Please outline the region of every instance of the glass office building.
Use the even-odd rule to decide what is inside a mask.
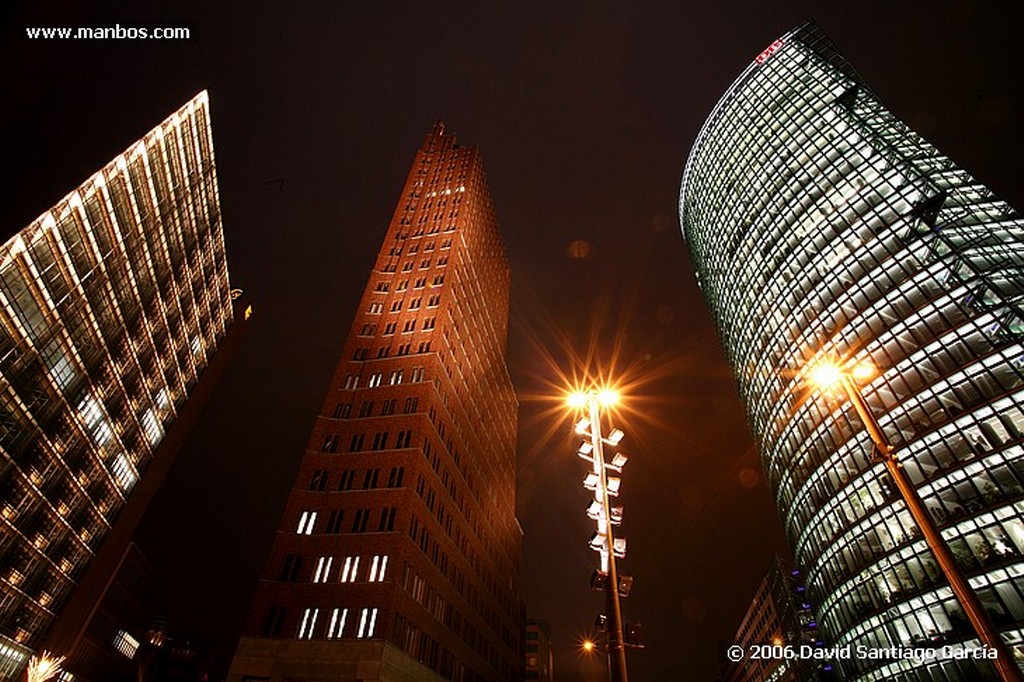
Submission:
[[[137,484],[231,323],[232,313],[206,92],[201,93],[0,247],[0,680],[17,673],[45,635]]]
[[[872,443],[848,401],[821,394],[806,381],[809,368],[826,358],[873,363],[878,372],[860,388],[996,627],[1010,644],[1019,645],[1024,617],[1024,310],[1024,219],[889,112],[815,25],[805,25],[783,36],[758,55],[724,95],[701,130],[684,172],[680,198],[681,222],[703,292],[715,318],[761,451],[763,465],[798,564],[805,568],[825,636],[831,645],[886,647],[970,646],[978,641],[880,462],[872,462]],[[865,659],[838,660],[846,679],[974,679],[991,671],[988,663],[966,660]]]

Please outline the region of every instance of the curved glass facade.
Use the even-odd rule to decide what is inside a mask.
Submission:
[[[826,358],[872,362],[879,371],[860,388],[996,627],[1011,644],[1020,645],[1024,620],[1024,381],[1024,219],[886,110],[815,25],[804,25],[774,42],[745,70],[720,101],[698,136],[684,173],[679,215],[702,289],[735,372],[789,542],[819,606],[820,624],[832,646],[894,647],[975,646],[978,641],[880,462],[871,462],[872,443],[848,401],[821,395],[805,381],[809,367]],[[972,679],[991,671],[988,662],[924,657],[858,658],[838,661],[846,679]]]

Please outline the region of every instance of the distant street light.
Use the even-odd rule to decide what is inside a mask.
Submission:
[[[593,492],[593,500],[587,510],[588,516],[597,522],[597,530],[590,542],[591,548],[599,552],[601,559],[601,571],[595,574],[594,587],[603,588],[606,600],[608,641],[607,646],[610,680],[614,682],[628,682],[626,665],[624,632],[620,601],[620,577],[617,571],[616,558],[625,557],[626,545],[625,538],[615,538],[612,527],[621,523],[622,507],[610,507],[609,496],[617,496],[621,483],[621,478],[606,475],[608,470],[620,473],[627,460],[623,454],[616,454],[611,463],[605,463],[604,446],[616,447],[625,435],[620,429],[612,429],[607,437],[602,437],[601,422],[601,410],[618,403],[618,393],[608,388],[581,393],[574,393],[567,398],[567,404],[574,409],[585,410],[586,415],[577,421],[574,428],[575,433],[588,437],[578,449],[578,456],[592,463],[592,469],[584,481],[584,486]],[[594,643],[588,640],[583,646],[585,651],[593,650]],[[631,585],[633,579],[623,576],[626,581]]]
[[[826,362],[818,365],[810,372],[811,381],[822,391],[838,386],[844,391],[871,437],[879,461],[883,462],[887,471],[899,490],[901,496],[981,642],[997,652],[995,666],[1002,680],[1020,682],[1023,678],[1011,652],[990,620],[980,601],[956,562],[950,548],[938,529],[906,472],[894,455],[895,449],[882,430],[860,390],[856,380],[866,380],[877,372],[870,364],[863,363],[848,367]]]

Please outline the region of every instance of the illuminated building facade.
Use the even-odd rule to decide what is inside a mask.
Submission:
[[[816,25],[804,25],[774,42],[744,71],[719,102],[698,136],[684,173],[680,198],[681,225],[737,381],[796,562],[804,568],[829,645],[878,647],[976,643],[973,632],[880,463],[872,461],[872,443],[848,401],[822,395],[806,382],[809,368],[825,358],[872,362],[878,373],[861,385],[863,393],[993,622],[1008,642],[1019,646],[1024,615],[1024,365],[1022,293],[1024,289],[1024,224],[1022,217],[886,110]],[[919,679],[974,679],[992,672],[985,661],[864,660],[838,661],[847,679]]]
[[[128,512],[152,485],[152,470],[166,471],[168,429],[181,414],[232,323],[233,313],[222,231],[207,97],[204,91],[0,247],[0,680],[17,674],[56,622],[87,589],[72,589],[99,578],[89,578],[113,537],[124,535],[128,516],[136,522],[142,511]],[[113,567],[125,547],[112,549]]]
[[[754,646],[792,647],[796,649],[802,646],[820,648],[824,646],[800,571],[783,565],[777,556],[773,561],[767,575],[762,581],[730,645],[740,645],[747,654],[742,660],[728,663],[723,674],[723,682],[789,682],[831,679],[832,663],[805,659],[764,656],[754,657],[749,654]]]
[[[552,640],[550,622],[542,620],[527,620],[525,634],[525,680],[538,680],[542,682],[551,682],[554,678]]]
[[[524,616],[519,584],[521,532],[515,517],[515,442],[517,403],[505,363],[510,274],[478,148],[459,146],[439,122],[417,154],[368,281],[322,409],[317,418],[229,674],[229,680],[507,680],[521,677]]]

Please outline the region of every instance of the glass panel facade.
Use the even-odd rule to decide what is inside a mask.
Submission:
[[[0,660],[36,647],[152,459],[156,449],[230,325],[232,315],[206,92],[197,96],[0,248]]]
[[[878,647],[970,642],[974,635],[881,463],[872,462],[870,440],[849,402],[820,395],[806,383],[808,368],[825,358],[870,362],[880,370],[861,390],[996,625],[1013,645],[1021,643],[1024,531],[1024,359],[1022,301],[1024,290],[1024,219],[887,111],[818,28],[807,24],[778,39],[747,68],[719,102],[700,133],[685,169],[680,197],[680,218],[702,288],[732,366],[795,559],[804,568],[830,644]],[[854,658],[840,662],[848,679],[972,678],[991,669],[973,661],[879,661]]]

